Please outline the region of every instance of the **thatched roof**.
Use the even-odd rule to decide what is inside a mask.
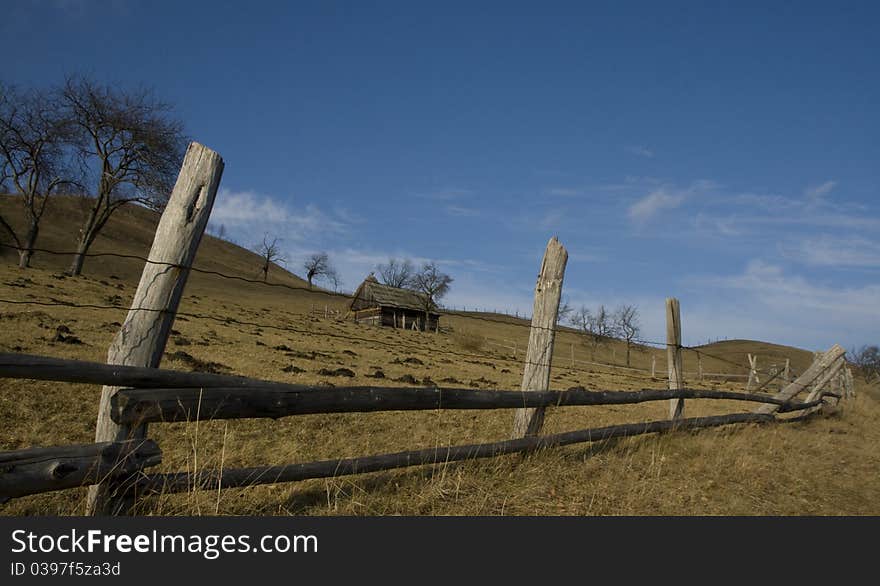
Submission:
[[[353,305],[357,300],[371,302],[381,306],[424,311],[426,298],[424,294],[410,290],[390,286],[379,283],[371,273],[358,288],[354,295]]]

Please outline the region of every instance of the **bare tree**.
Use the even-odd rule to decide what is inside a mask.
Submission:
[[[568,322],[585,334],[585,342],[589,346],[591,355],[591,360],[595,361],[595,356],[597,348],[605,339],[613,337],[616,333],[615,327],[610,313],[607,310],[604,305],[600,305],[595,312],[583,306],[573,312]]]
[[[255,246],[255,251],[262,257],[262,263],[261,272],[263,276],[263,282],[267,281],[269,270],[272,264],[280,265],[286,263],[287,259],[282,255],[278,241],[279,239],[275,236],[270,243],[268,234],[264,234],[264,237],[261,243]]]
[[[74,276],[81,273],[86,253],[113,213],[122,206],[134,202],[160,210],[169,196],[183,156],[184,142],[181,122],[170,117],[171,106],[155,99],[150,91],[142,89],[128,91],[95,82],[88,78],[68,78],[60,93],[68,115],[78,129],[78,150],[83,167],[88,170],[96,183],[94,199],[85,200],[87,204],[86,218],[80,229],[76,254],[69,270]]]
[[[425,321],[424,327],[427,328],[427,324],[430,312],[438,307],[437,301],[448,293],[453,278],[447,274],[440,272],[435,263],[432,261],[423,265],[421,270],[413,275],[411,282],[411,287],[415,290],[423,294],[424,301]]]
[[[570,303],[567,297],[563,296],[558,308],[557,312],[557,316],[556,323],[561,324],[570,321],[571,317],[575,311],[575,309]]]
[[[19,235],[8,220],[0,216],[0,228],[9,235],[19,252],[19,267],[28,268],[39,231],[40,223],[50,196],[72,183],[72,172],[67,162],[67,150],[72,134],[72,127],[65,118],[57,101],[48,93],[35,90],[20,92],[12,88],[0,87],[0,185],[5,186],[9,180],[23,208],[26,225],[23,233]]]
[[[381,264],[376,267],[381,282],[392,287],[403,288],[410,288],[412,285],[412,279],[416,270],[409,259],[398,260],[394,258],[390,258],[387,264]]]
[[[617,331],[626,342],[626,365],[630,366],[630,360],[631,348],[633,340],[637,338],[640,332],[639,316],[637,308],[632,305],[622,305],[614,312],[613,321]]]
[[[318,279],[325,279],[333,283],[338,283],[338,277],[336,272],[332,265],[326,252],[318,252],[310,255],[306,260],[303,265],[306,272],[309,289],[313,286],[314,281]]]
[[[859,370],[868,382],[876,379],[880,380],[880,348],[875,345],[866,345],[857,350],[854,347],[850,352],[848,358]]]

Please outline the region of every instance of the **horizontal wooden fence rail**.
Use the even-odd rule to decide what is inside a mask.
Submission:
[[[165,494],[198,490],[211,490],[342,476],[430,464],[494,457],[513,453],[534,451],[540,449],[676,430],[685,430],[746,423],[768,423],[777,420],[773,414],[738,413],[725,415],[618,425],[567,432],[543,436],[532,436],[490,443],[422,449],[379,455],[277,466],[266,466],[223,470],[219,473],[176,473],[139,476],[126,487],[135,489],[140,495],[155,493]]]
[[[181,371],[143,367],[116,365],[15,353],[0,353],[0,378],[21,378],[64,382],[144,388],[176,387],[197,388],[222,387],[239,387],[253,385],[255,379],[237,376]],[[284,384],[271,381],[259,381],[259,385],[284,387]]]
[[[594,391],[583,389],[573,389],[565,391],[543,391],[481,390],[458,388],[344,387],[332,388],[291,385],[289,389],[268,388],[256,386],[242,388],[170,389],[124,389],[118,392],[111,407],[111,417],[116,423],[130,425],[148,423],[250,418],[277,418],[303,414],[450,409],[497,409],[630,404],[671,399],[718,399],[766,403],[776,406],[779,412],[787,412],[820,406],[827,392],[809,402],[799,402],[751,393],[697,389],[621,391]]]
[[[161,450],[153,440],[130,440],[121,442],[108,442],[57,447],[32,448],[0,453],[0,501],[21,496],[94,484],[109,478],[126,477],[146,467],[161,463]]]

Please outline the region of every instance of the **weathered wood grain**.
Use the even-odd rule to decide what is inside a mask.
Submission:
[[[681,335],[680,304],[677,298],[666,298],[667,337],[667,361],[669,389],[676,390],[684,387],[681,348]],[[684,399],[670,399],[670,419],[681,419],[684,414]]]
[[[243,377],[206,373],[190,372],[135,366],[118,365],[14,353],[0,353],[0,377],[17,378],[104,385],[119,387],[153,388],[168,387],[231,387],[253,385],[256,381],[261,385],[285,385],[268,381],[259,381]]]
[[[153,440],[131,440],[124,442],[112,442],[54,447],[32,448],[0,453],[0,500],[51,491],[83,486],[130,474],[161,462],[161,451]]]
[[[631,404],[676,398],[733,400],[770,403],[780,407],[780,412],[799,410],[815,406],[820,403],[796,403],[754,393],[699,389],[648,389],[636,391],[597,391],[582,389],[551,391],[478,390],[462,388],[431,388],[361,387],[335,388],[309,387],[285,389],[255,386],[248,388],[163,389],[122,389],[114,396],[111,415],[118,424],[129,425],[147,423],[252,418],[278,418],[303,414],[449,409],[489,409],[608,405]]]
[[[556,322],[561,296],[564,273],[568,257],[566,250],[554,236],[547,245],[535,289],[534,305],[521,389],[525,391],[547,390],[549,386]],[[544,416],[544,408],[528,408],[519,410],[515,413],[512,437],[517,438],[538,434],[543,424]]]
[[[774,396],[786,400],[790,400],[805,390],[818,380],[829,367],[837,360],[845,354],[845,350],[836,343],[830,349],[823,354],[802,374],[784,388]],[[755,410],[759,413],[772,413],[778,409],[773,405],[762,405]]]
[[[182,294],[200,241],[208,222],[224,166],[222,159],[215,151],[193,141],[188,147],[179,175],[156,230],[148,262],[145,266],[128,315],[108,351],[107,363],[134,366],[157,367],[160,363]],[[131,429],[114,423],[110,416],[111,400],[119,387],[107,386],[102,389],[96,428],[96,442],[146,437],[146,429]],[[102,484],[89,489],[88,509],[91,514],[106,514],[109,508],[117,509],[106,496],[106,486]]]

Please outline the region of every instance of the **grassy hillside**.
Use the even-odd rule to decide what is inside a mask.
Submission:
[[[880,406],[876,390],[859,381],[856,400],[827,417],[770,426],[747,426],[647,436],[486,460],[271,486],[159,497],[142,502],[146,514],[605,514],[880,514]],[[528,323],[513,318],[478,314],[443,316],[447,331],[436,334],[364,326],[312,314],[312,307],[345,307],[345,297],[249,283],[196,273],[190,278],[163,367],[209,370],[274,380],[325,385],[427,385],[518,389]],[[161,472],[277,464],[503,439],[509,435],[513,414],[509,411],[434,411],[300,416],[282,419],[155,425],[149,431],[165,452]],[[0,256],[0,299],[27,301],[66,301],[113,306],[99,309],[0,304],[0,350],[101,361],[127,309],[142,267],[138,261],[106,257],[87,260],[84,277],[66,279],[60,272],[70,259],[36,254],[33,270],[18,270],[14,252]],[[92,441],[100,389],[94,386],[0,379],[0,450]],[[596,389],[664,388],[665,382],[646,373],[656,355],[658,372],[665,370],[665,349],[634,348],[631,372],[588,363],[622,363],[625,349],[620,342],[602,344],[594,354],[573,331],[562,331],[557,340],[550,388],[563,389],[578,385]],[[811,352],[767,343],[737,340],[704,346],[703,372],[745,373],[746,353],[758,353],[760,368],[789,359],[798,373],[812,361]],[[550,409],[545,432],[666,418],[666,403],[621,406]],[[148,251],[157,217],[146,210],[131,207],[113,220],[93,250],[143,255]],[[250,278],[256,278],[260,263],[250,251],[206,236],[195,266]],[[82,513],[84,489],[21,498],[0,506],[0,515]],[[72,250],[77,200],[59,200],[47,220],[38,245],[46,249]],[[685,353],[688,386],[742,390],[743,378],[696,380],[697,354]],[[742,411],[749,403],[687,401],[687,416]],[[302,287],[301,278],[278,270],[269,280]],[[339,367],[351,370],[352,377],[326,375]],[[11,202],[0,200],[4,214]]]

